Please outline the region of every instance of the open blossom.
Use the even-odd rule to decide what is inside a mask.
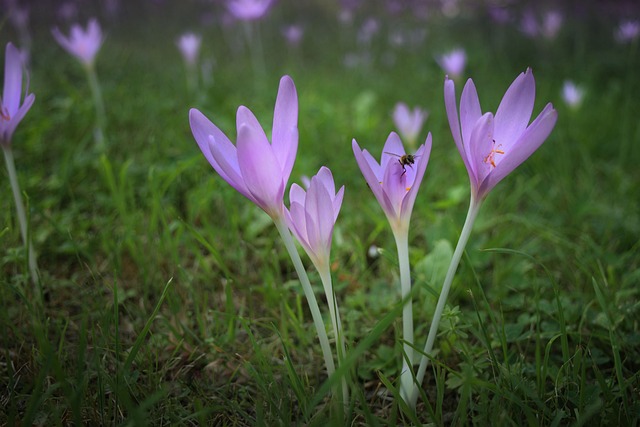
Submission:
[[[52,30],[53,35],[57,42],[66,50],[81,61],[85,66],[89,67],[93,66],[95,57],[101,46],[104,40],[101,28],[96,19],[90,19],[85,31],[80,25],[74,24],[71,28],[69,37],[65,37],[57,27]]]
[[[184,34],[180,36],[177,42],[177,45],[180,51],[183,56],[185,61],[189,66],[193,66],[196,64],[202,40],[201,36],[189,32]]]
[[[546,139],[555,125],[557,118],[557,112],[549,102],[536,119],[529,125],[535,98],[535,81],[531,70],[528,69],[517,77],[505,93],[495,114],[490,112],[483,114],[475,86],[472,80],[468,80],[463,90],[460,102],[460,117],[456,106],[455,83],[447,78],[444,85],[445,103],[448,119],[455,143],[462,157],[470,178],[473,196],[479,201],[485,197],[495,185],[529,157]]]
[[[273,3],[273,0],[227,0],[226,5],[229,11],[237,20],[248,21],[260,19],[266,14]]]
[[[417,139],[424,123],[428,116],[428,112],[416,106],[412,111],[405,103],[400,102],[396,104],[393,113],[393,118],[395,125],[402,137],[408,141],[409,145],[413,145]]]
[[[584,89],[581,87],[576,85],[573,81],[568,80],[564,82],[562,90],[562,97],[566,104],[570,107],[575,108],[579,107],[582,101],[584,94]]]
[[[292,79],[288,76],[281,77],[274,113],[271,144],[254,114],[244,106],[240,106],[237,111],[237,145],[233,145],[229,138],[197,109],[191,109],[189,115],[190,124],[193,135],[205,157],[220,176],[239,192],[257,205],[273,218],[277,218],[284,214],[283,196],[296,156],[298,144],[298,104],[296,88]]]
[[[12,43],[8,43],[6,47],[5,61],[4,84],[2,95],[0,99],[0,145],[7,147],[10,145],[13,133],[19,123],[31,107],[35,99],[35,94],[28,94],[28,87],[25,91],[25,97],[21,105],[23,64],[20,53]]]
[[[295,183],[290,188],[290,209],[285,211],[285,217],[288,226],[307,253],[316,267],[320,270],[329,265],[333,229],[342,204],[344,193],[344,186],[336,193],[334,180],[330,170],[323,166],[316,175],[312,177],[307,191]]]
[[[395,132],[391,132],[383,148],[380,163],[365,149],[361,149],[355,139],[352,142],[352,147],[356,160],[365,179],[382,208],[389,221],[394,233],[407,232],[414,203],[428,163],[432,142],[430,132],[424,144],[420,146],[414,155],[407,155],[399,137]]]
[[[435,59],[441,67],[445,72],[449,76],[454,79],[461,77],[464,72],[465,67],[466,63],[466,53],[464,49],[459,48],[439,56]]]

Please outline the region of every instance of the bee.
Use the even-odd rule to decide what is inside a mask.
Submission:
[[[403,170],[403,172],[401,176],[405,174],[406,172],[406,167],[415,164],[415,159],[420,156],[418,156],[410,154],[399,155],[394,153],[386,152],[384,153],[398,157],[398,161],[401,166],[402,166]]]

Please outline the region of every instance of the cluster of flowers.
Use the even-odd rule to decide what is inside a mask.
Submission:
[[[312,179],[306,190],[294,183],[289,192],[290,207],[285,207],[284,196],[297,153],[298,141],[298,103],[295,85],[288,75],[281,79],[275,106],[271,142],[253,113],[244,105],[237,109],[237,145],[197,109],[190,109],[189,118],[193,135],[202,152],[215,171],[235,189],[267,213],[277,226],[293,261],[309,302],[329,374],[334,373],[335,365],[319,310],[297,252],[290,242],[293,234],[318,270],[324,286],[334,330],[339,364],[344,353],[344,348],[337,304],[331,283],[329,264],[332,234],[344,196],[344,186],[337,191],[331,171],[324,165]],[[534,121],[530,123],[535,97],[535,82],[531,69],[519,75],[506,92],[495,114],[482,112],[474,83],[469,78],[462,92],[459,112],[457,106],[454,81],[447,78],[444,85],[446,111],[454,140],[468,172],[471,185],[471,199],[469,213],[447,275],[423,354],[430,354],[440,318],[453,277],[479,208],[491,190],[505,177],[524,161],[546,140],[557,120],[557,112],[549,102]],[[407,248],[410,217],[429,159],[432,143],[431,133],[414,154],[407,154],[398,135],[392,131],[385,144],[379,161],[353,139],[352,147],[356,162],[390,223],[398,248],[403,302],[404,367],[400,379],[400,388],[403,398],[413,406],[417,398],[417,386],[421,381],[429,358],[423,357],[414,383],[413,321],[410,296],[411,286]],[[343,398],[348,390],[342,389]]]
[[[507,90],[495,114],[482,112],[474,82],[469,78],[463,89],[458,110],[454,80],[463,72],[465,58],[464,51],[458,50],[439,59],[444,68],[449,68],[454,75],[444,83],[445,108],[454,140],[468,172],[471,188],[469,211],[441,291],[417,374],[413,370],[418,361],[415,353],[408,241],[410,218],[429,160],[432,144],[431,133],[414,153],[407,153],[399,136],[393,131],[386,140],[379,161],[353,139],[352,149],[359,168],[387,218],[396,241],[398,252],[403,313],[403,368],[400,378],[401,396],[411,406],[415,406],[420,385],[432,351],[439,323],[453,278],[479,209],[489,193],[497,184],[530,156],[546,139],[556,124],[557,114],[550,102],[530,124],[535,98],[535,82],[531,69],[521,73]],[[346,353],[337,300],[333,290],[330,268],[330,254],[333,230],[344,199],[344,185],[337,190],[331,170],[323,165],[304,188],[294,183],[289,190],[289,208],[285,205],[284,198],[297,153],[298,143],[298,96],[293,80],[288,75],[281,78],[275,105],[271,141],[254,115],[247,107],[240,106],[237,111],[237,140],[235,144],[200,111],[193,109],[188,114],[193,135],[206,159],[221,177],[235,189],[262,209],[272,218],[290,255],[309,304],[329,375],[335,373],[335,362],[320,309],[292,237],[302,246],[319,273],[323,286],[333,329],[338,365],[343,361]],[[32,280],[37,280],[37,267],[28,238],[24,210],[16,180],[11,152],[11,139],[14,131],[36,98],[26,90],[22,99],[23,62],[18,50],[10,43],[6,47],[4,88],[0,102],[0,144],[6,157],[25,247],[29,248]],[[54,28],[54,38],[84,65],[95,93],[98,117],[104,114],[94,69],[95,57],[104,39],[98,22],[91,19],[86,30],[74,25],[68,38]],[[394,113],[396,124],[410,146],[414,147],[427,113],[417,108],[412,113],[405,104],[399,104]],[[201,39],[190,33],[177,42],[188,65],[195,63]],[[336,390],[347,403],[348,391],[344,378],[341,390]],[[578,99],[582,96],[576,88],[564,89]]]

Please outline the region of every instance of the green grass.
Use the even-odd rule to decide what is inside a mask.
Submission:
[[[488,22],[479,11],[448,20],[435,13],[427,25],[411,16],[381,15],[381,31],[371,44],[372,65],[353,69],[343,67],[344,54],[357,51],[354,26],[327,33],[337,11],[328,1],[301,8],[282,1],[261,26],[266,67],[264,75],[254,76],[248,52],[230,48],[243,40],[240,28],[199,27],[199,4],[154,6],[130,4],[118,20],[100,19],[109,34],[96,62],[107,112],[106,152],[93,148],[94,109],[84,71],[50,36],[53,12],[47,8],[32,11],[33,44],[30,88],[37,100],[14,134],[13,149],[21,187],[27,197],[31,233],[42,277],[42,308],[29,282],[27,263],[6,173],[2,171],[0,209],[0,423],[10,425],[108,424],[113,425],[396,425],[426,423],[437,425],[638,425],[640,418],[640,172],[640,110],[637,45],[616,45],[611,35],[617,20],[590,7],[582,17],[571,16],[555,42],[527,40],[517,30]],[[393,236],[352,155],[351,138],[376,153],[392,129],[391,110],[398,100],[431,110],[423,132],[433,132],[433,151],[412,218],[410,241],[417,348],[421,350],[446,267],[464,220],[468,199],[468,178],[449,132],[443,101],[443,76],[432,56],[460,44],[470,55],[466,76],[474,78],[484,111],[494,111],[510,82],[529,65],[536,75],[536,114],[551,100],[560,116],[549,141],[492,192],[482,208],[454,283],[415,416],[400,403],[397,379],[401,365],[399,283]],[[332,271],[349,350],[345,365],[329,380],[296,274],[269,218],[216,175],[199,151],[188,126],[188,109],[195,106],[235,139],[235,109],[246,104],[269,130],[278,81],[283,74],[291,75],[298,89],[300,144],[292,179],[313,175],[322,164],[332,169],[337,185],[346,185],[345,199],[334,234]],[[215,58],[213,84],[197,94],[188,94],[183,64],[173,41],[186,29],[203,31],[203,59]],[[428,35],[419,47],[388,48],[385,34],[396,28],[425,27]],[[584,85],[588,93],[579,111],[566,108],[559,95],[565,77]],[[301,50],[288,50],[280,37],[280,24],[300,19],[307,25]],[[328,398],[340,375],[349,375],[352,404],[342,412]],[[322,306],[320,278],[303,257]],[[0,41],[18,40],[7,22],[0,29]],[[383,256],[367,257],[371,244],[381,248]]]

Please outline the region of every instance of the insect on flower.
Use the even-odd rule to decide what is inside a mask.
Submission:
[[[402,175],[406,174],[406,166],[411,166],[415,163],[415,159],[419,157],[419,155],[406,154],[402,155],[394,154],[396,153],[384,152],[387,154],[392,155],[398,157],[398,161],[402,167],[403,171]]]

